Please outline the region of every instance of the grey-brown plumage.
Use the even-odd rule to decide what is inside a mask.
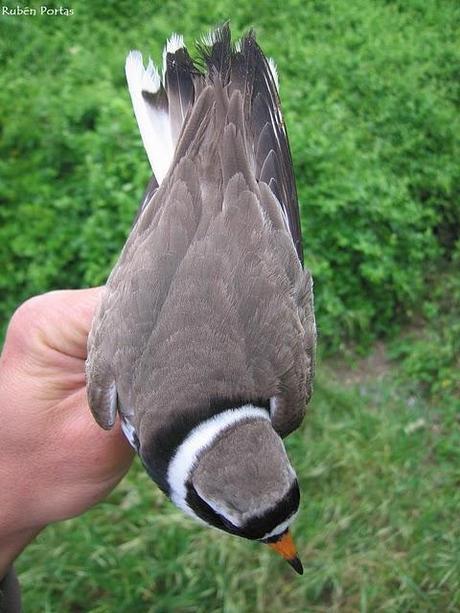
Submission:
[[[206,71],[201,73],[183,47],[166,54],[165,87],[143,96],[143,102],[155,106],[157,94],[169,108],[174,155],[164,179],[153,178],[121,256],[109,278],[90,335],[87,369],[89,403],[95,419],[104,428],[112,428],[118,410],[134,429],[135,443],[149,473],[169,494],[168,468],[175,451],[192,430],[214,415],[248,404],[269,409],[271,435],[267,436],[267,454],[274,453],[272,480],[253,489],[254,473],[240,476],[242,509],[238,511],[238,493],[225,465],[232,447],[222,443],[223,433],[193,465],[192,479],[201,498],[227,497],[239,515],[257,515],[257,499],[265,510],[289,492],[293,476],[280,440],[273,431],[284,437],[300,425],[311,393],[315,340],[311,275],[303,269],[299,214],[291,159],[274,77],[252,33],[243,38],[238,51],[231,46],[229,29],[226,25],[215,32],[211,41],[200,48]],[[233,426],[246,450],[245,436],[254,441],[254,427],[266,429],[265,419],[258,425],[246,419]]]
[[[227,431],[199,461],[193,473],[192,482],[200,496],[213,506],[225,505],[224,510],[227,516],[234,515],[237,519],[239,524],[244,525],[254,517],[256,511],[261,515],[275,506],[280,495],[285,496],[292,486],[293,476],[291,467],[285,460],[285,450],[281,439],[276,435],[269,421],[260,419],[237,425]],[[241,458],[240,462],[235,462],[235,457]],[[213,473],[213,479],[208,477]]]

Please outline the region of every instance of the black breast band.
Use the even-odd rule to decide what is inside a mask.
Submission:
[[[165,494],[169,496],[169,485],[167,481],[167,474],[169,465],[177,449],[187,437],[193,429],[212,417],[230,409],[235,409],[250,404],[260,408],[264,408],[269,412],[269,400],[256,398],[249,399],[236,397],[232,398],[219,398],[213,399],[205,406],[190,409],[177,416],[166,426],[156,432],[145,447],[138,450],[141,460],[150,477],[155,481]]]

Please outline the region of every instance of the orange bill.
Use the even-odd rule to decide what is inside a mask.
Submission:
[[[267,543],[270,547],[279,553],[299,574],[303,574],[303,569],[302,564],[297,555],[297,551],[293,539],[288,529],[287,531],[282,534],[278,540]]]

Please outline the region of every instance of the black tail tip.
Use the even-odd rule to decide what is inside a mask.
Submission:
[[[300,560],[297,556],[293,557],[295,558],[287,559],[288,562],[291,566],[299,575],[303,575],[304,569],[303,571],[303,566]]]

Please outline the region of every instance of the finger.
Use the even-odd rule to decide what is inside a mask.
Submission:
[[[54,413],[53,417],[56,430],[60,430],[61,434],[55,444],[65,455],[75,442],[79,440],[80,460],[74,470],[90,475],[95,474],[94,480],[102,479],[127,468],[134,457],[134,452],[122,431],[119,417],[110,431],[102,430],[96,423],[91,414],[87,401],[85,389],[81,389],[71,397],[67,397],[60,405],[59,410]]]

